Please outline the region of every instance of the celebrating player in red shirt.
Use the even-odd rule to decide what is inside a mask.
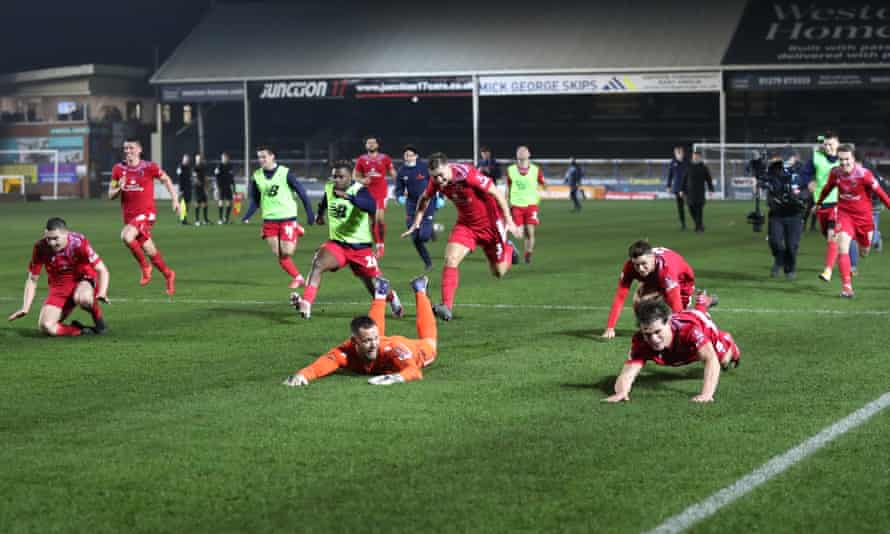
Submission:
[[[102,333],[106,327],[98,301],[107,302],[106,296],[109,283],[109,271],[83,234],[69,231],[64,220],[52,217],[46,223],[44,237],[34,245],[29,266],[29,275],[25,284],[22,308],[10,315],[9,322],[25,316],[29,312],[34,299],[41,270],[45,266],[48,276],[49,294],[41,309],[38,321],[39,329],[49,336],[78,336],[83,334]],[[95,327],[86,328],[75,320],[69,325],[62,323],[74,309],[77,305],[92,315]]]
[[[367,153],[358,157],[353,172],[353,179],[365,185],[377,202],[373,231],[375,241],[376,257],[381,259],[384,254],[385,226],[385,212],[388,189],[386,178],[387,174],[394,179],[397,175],[390,156],[379,152],[379,142],[375,136],[369,136],[364,139],[364,143]]]
[[[411,285],[415,292],[417,313],[416,326],[418,339],[410,339],[400,336],[385,336],[385,309],[387,296],[391,291],[388,280],[377,278],[374,298],[368,316],[357,316],[351,323],[351,337],[287,379],[283,384],[292,387],[307,386],[309,382],[331,374],[344,367],[356,373],[376,375],[368,381],[373,385],[387,385],[423,379],[422,369],[432,364],[437,357],[437,332],[435,320],[427,294],[428,280],[424,275],[411,281]]]
[[[637,310],[638,332],[634,335],[629,355],[615,383],[615,394],[602,400],[613,403],[630,400],[629,395],[633,383],[646,361],[652,361],[661,366],[683,366],[701,360],[704,365],[704,378],[701,393],[692,398],[692,402],[713,402],[720,375],[720,370],[738,366],[741,352],[729,333],[719,330],[705,310],[705,305],[699,305],[696,309],[672,314],[670,309],[662,300],[651,300],[642,303]]]
[[[171,296],[175,293],[175,272],[169,269],[152,239],[151,230],[157,218],[154,194],[154,180],[159,179],[171,196],[171,203],[174,213],[178,213],[179,206],[177,193],[169,176],[155,163],[141,160],[142,144],[136,139],[127,139],[123,146],[125,161],[114,166],[108,194],[109,198],[114,199],[120,194],[124,227],[121,232],[121,238],[139,264],[142,274],[140,285],[145,286],[150,282],[152,275],[152,267],[146,259],[145,254],[151,259],[151,263],[161,271],[166,280],[166,293]]]
[[[491,179],[479,173],[474,166],[466,164],[449,164],[446,154],[436,153],[429,157],[430,182],[418,201],[414,222],[401,237],[407,237],[420,227],[428,204],[439,191],[453,201],[458,211],[458,219],[450,234],[445,252],[445,262],[442,273],[442,302],[433,308],[439,318],[446,321],[451,320],[455,293],[458,286],[458,267],[464,258],[477,247],[481,246],[488,260],[492,274],[500,279],[508,272],[516,254],[514,247],[507,239],[507,230],[518,238],[522,235],[513,221],[505,197],[494,185]]]
[[[672,250],[661,247],[653,247],[644,239],[632,244],[628,251],[629,259],[624,263],[607,322],[607,326],[602,336],[607,339],[615,337],[615,326],[620,316],[625,300],[633,281],[636,280],[640,283],[634,296],[634,309],[644,300],[661,297],[675,313],[688,307],[695,291],[694,284],[694,272],[682,256]],[[716,296],[709,299],[711,306],[716,305]]]
[[[828,180],[822,190],[816,204],[817,209],[821,209],[821,204],[834,188],[838,188],[838,200],[835,206],[835,221],[834,232],[839,254],[838,262],[842,280],[842,291],[840,296],[850,298],[854,296],[852,285],[850,251],[851,242],[855,238],[863,257],[868,254],[874,228],[871,197],[873,192],[886,206],[890,207],[890,198],[877,183],[871,171],[857,164],[853,150],[849,145],[843,145],[838,150],[838,159],[839,165],[830,172]]]

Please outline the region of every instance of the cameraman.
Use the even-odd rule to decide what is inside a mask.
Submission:
[[[784,271],[786,279],[793,280],[796,276],[796,258],[805,220],[807,189],[801,186],[802,179],[794,157],[791,154],[787,162],[778,157],[772,158],[766,167],[766,175],[762,177],[758,176],[758,186],[767,192],[768,212],[768,241],[775,260],[770,274],[773,278],[779,276],[780,271]]]

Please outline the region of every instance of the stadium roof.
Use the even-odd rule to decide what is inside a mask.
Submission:
[[[651,0],[540,2],[532,6],[492,2],[444,1],[438,4],[366,2],[362,4],[345,0],[331,0],[310,5],[286,4],[217,4],[152,77],[152,84],[302,78],[371,78],[484,74],[699,70],[719,67],[745,6],[745,0],[705,1],[696,0],[670,1]]]

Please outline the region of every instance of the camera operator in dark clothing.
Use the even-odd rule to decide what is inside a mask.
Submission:
[[[683,196],[683,181],[688,163],[685,158],[685,148],[681,145],[674,146],[673,157],[667,166],[667,191],[675,195],[681,230],[686,230],[685,213],[685,202]]]
[[[686,171],[683,177],[683,193],[691,215],[695,224],[695,232],[699,233],[704,232],[703,217],[703,210],[706,200],[705,186],[710,192],[714,192],[714,187],[711,174],[708,168],[703,162],[701,152],[695,151],[692,156],[692,162],[686,167]]]
[[[796,258],[801,235],[805,222],[806,204],[809,193],[806,187],[801,186],[802,178],[799,172],[800,168],[792,156],[787,163],[778,157],[773,157],[767,167],[765,176],[758,176],[758,186],[767,192],[768,212],[768,242],[774,258],[774,263],[770,273],[773,278],[779,276],[780,271],[784,271],[786,279],[793,280],[796,276]]]

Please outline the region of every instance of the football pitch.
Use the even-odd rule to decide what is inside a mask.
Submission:
[[[177,277],[177,295],[168,300],[160,273],[143,289],[136,263],[119,240],[120,210],[115,202],[61,201],[0,206],[0,300],[7,316],[19,307],[31,248],[49,216],[59,216],[88,237],[111,271],[106,336],[56,339],[39,336],[35,323],[47,287],[44,273],[30,315],[0,328],[0,532],[642,532],[653,529],[886,393],[890,388],[887,335],[890,318],[890,257],[879,253],[860,261],[855,300],[839,299],[840,281],[819,282],[825,243],[819,234],[806,232],[802,240],[797,281],[769,278],[771,260],[764,233],[753,233],[745,221],[748,202],[710,202],[705,209],[706,234],[678,231],[674,202],[588,202],[580,214],[569,213],[569,202],[544,201],[535,263],[515,266],[503,281],[492,278],[480,251],[462,264],[453,322],[439,323],[439,356],[422,381],[388,387],[369,386],[366,377],[339,373],[300,389],[281,386],[281,380],[348,336],[348,320],[368,310],[369,296],[349,271],[325,274],[311,320],[302,320],[288,304],[287,278],[259,236],[259,224],[182,228],[162,201],[154,238]],[[723,373],[713,404],[697,405],[688,400],[701,389],[702,366],[644,368],[626,404],[602,405],[627,354],[634,325],[630,308],[622,313],[616,340],[600,339],[627,246],[640,237],[682,253],[696,271],[696,285],[721,297],[711,314],[720,328],[731,332],[743,351],[740,368]],[[690,528],[689,532],[890,532],[890,410],[884,410]],[[387,333],[414,336],[413,298],[408,283],[423,267],[409,240],[397,240],[404,223],[400,205],[390,204],[384,272],[409,307],[405,319],[387,319]],[[294,260],[305,275],[315,247],[326,239],[327,228],[307,227]],[[432,301],[438,302],[444,237],[431,245],[437,269],[430,273]],[[456,216],[450,204],[439,216],[449,229]]]

